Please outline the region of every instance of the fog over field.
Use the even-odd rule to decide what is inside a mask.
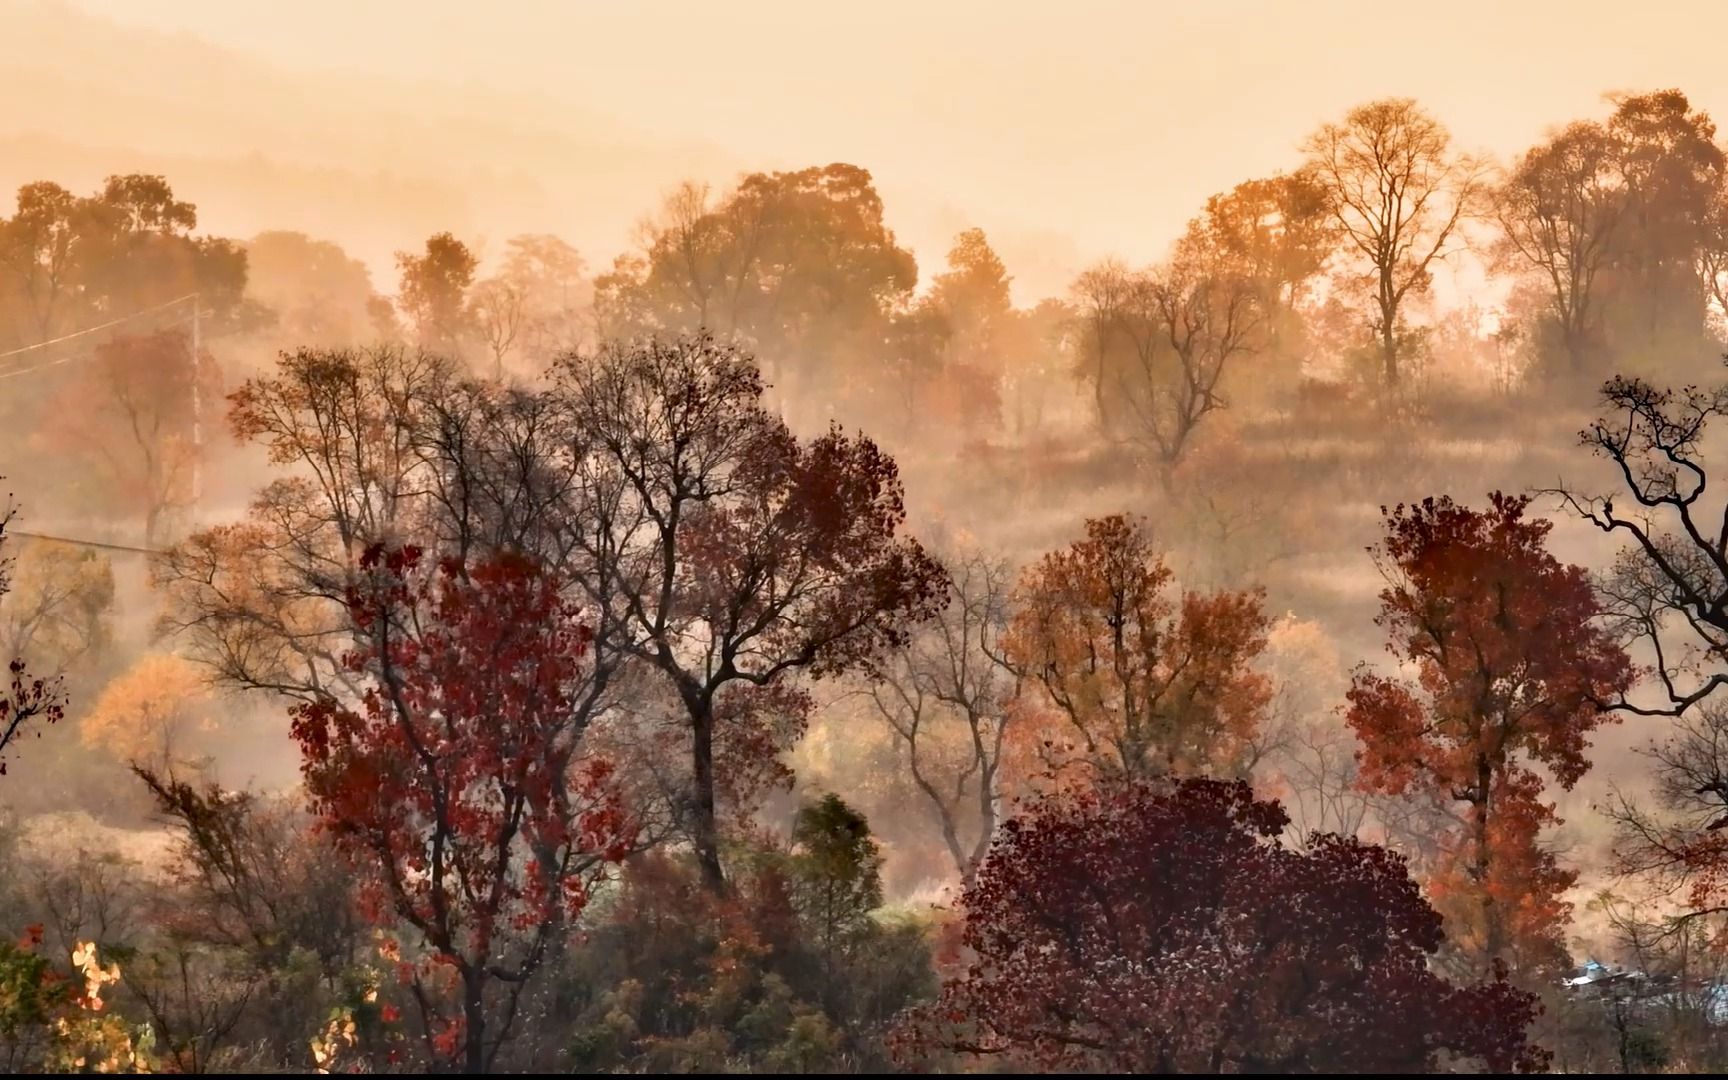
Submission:
[[[1385,9],[1358,2],[1167,4],[422,3],[0,0],[0,473],[11,496],[0,539],[0,1011],[0,1067],[16,1072],[1716,1071],[1728,1064],[1728,697],[1728,444],[1728,138],[1727,9],[1683,2]]]

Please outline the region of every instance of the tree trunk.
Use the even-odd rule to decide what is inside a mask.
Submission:
[[[480,1074],[486,1072],[484,1054],[485,1019],[483,991],[483,974],[477,970],[472,970],[464,974],[464,991],[465,1049],[464,1072],[471,1074]]]
[[[1490,766],[1485,761],[1479,764],[1478,777],[1480,800],[1476,806],[1474,875],[1481,893],[1480,900],[1484,922],[1484,977],[1492,977],[1495,963],[1505,950],[1504,935],[1500,911],[1491,894],[1488,879],[1491,867],[1488,836],[1490,812],[1492,774]]]
[[[711,711],[705,709],[693,718],[693,752],[694,804],[691,824],[692,838],[704,883],[712,892],[720,893],[725,891],[725,881],[719,854],[713,757],[713,719]]]
[[[1381,337],[1381,345],[1384,381],[1388,388],[1394,388],[1398,385],[1400,377],[1397,353],[1397,346],[1394,323],[1395,311],[1383,307]]]

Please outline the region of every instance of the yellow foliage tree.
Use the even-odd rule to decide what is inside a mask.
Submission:
[[[211,698],[203,675],[190,661],[170,654],[147,654],[129,669],[109,684],[83,719],[80,738],[87,747],[105,749],[129,761],[149,755],[171,756],[192,732],[211,728],[206,708]]]
[[[84,657],[108,645],[115,583],[108,559],[93,551],[60,542],[31,539],[22,544],[13,567],[11,586],[0,620],[0,654],[28,659],[34,669],[61,674]]]

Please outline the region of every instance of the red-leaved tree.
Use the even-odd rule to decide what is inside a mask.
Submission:
[[[1387,582],[1377,623],[1387,632],[1389,653],[1416,671],[1414,681],[1359,671],[1349,692],[1348,720],[1361,740],[1362,783],[1389,794],[1431,793],[1460,805],[1460,829],[1448,839],[1429,885],[1465,951],[1485,972],[1499,961],[1528,969],[1561,961],[1567,906],[1560,897],[1576,878],[1539,845],[1542,828],[1557,821],[1537,765],[1567,790],[1589,769],[1587,735],[1600,724],[1616,718],[1597,704],[1620,699],[1635,676],[1629,657],[1602,624],[1600,607],[1583,568],[1560,563],[1545,547],[1552,523],[1524,516],[1530,499],[1494,493],[1483,512],[1440,498],[1386,511],[1386,537],[1374,555]]]
[[[1278,842],[1288,820],[1278,803],[1257,800],[1245,782],[1191,779],[1126,784],[1050,799],[1005,827],[977,879],[964,895],[964,941],[975,957],[932,1006],[912,1016],[900,1035],[903,1054],[936,1049],[995,1056],[1023,1069],[1106,1072],[1415,1072],[1435,1070],[1445,1055],[1474,1060],[1495,1071],[1540,1069],[1547,1055],[1527,1041],[1526,1028],[1540,1010],[1534,997],[1500,981],[1461,988],[1430,970],[1428,960],[1443,940],[1441,917],[1425,902],[1399,854],[1349,838],[1317,834],[1302,851]]]
[[[600,691],[583,661],[591,636],[551,576],[520,555],[496,554],[470,567],[449,559],[432,566],[416,549],[373,547],[361,559],[362,580],[350,593],[351,614],[367,645],[345,661],[367,688],[356,708],[326,697],[295,707],[293,733],[302,751],[305,780],[322,822],[361,873],[368,914],[382,924],[405,923],[424,940],[424,962],[402,964],[430,1053],[470,1072],[487,1071],[511,1032],[522,990],[583,908],[605,865],[622,858],[632,839],[629,821],[610,785],[607,762],[584,757],[583,737]]]

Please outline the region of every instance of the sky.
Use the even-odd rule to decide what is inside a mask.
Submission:
[[[1387,95],[1414,96],[1450,126],[1462,146],[1505,156],[1527,146],[1552,124],[1605,113],[1604,92],[1678,86],[1713,114],[1728,118],[1728,3],[1658,0],[1639,3],[1456,0],[1439,6],[1327,0],[1210,0],[1204,3],[1005,2],[873,0],[867,4],[557,0],[301,0],[291,5],[234,4],[229,0],[74,0],[78,7],[128,25],[185,34],[303,72],[388,80],[409,108],[420,84],[516,96],[553,126],[563,117],[596,116],[651,139],[714,145],[748,167],[793,167],[842,159],[872,169],[889,199],[920,203],[919,242],[977,223],[1021,234],[1023,245],[1063,247],[1070,262],[1115,252],[1137,262],[1157,258],[1210,193],[1296,165],[1302,136],[1356,104]]]

